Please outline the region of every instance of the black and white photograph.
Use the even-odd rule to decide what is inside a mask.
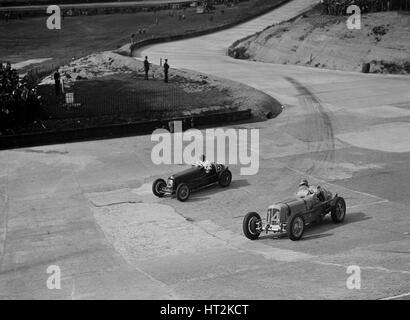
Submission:
[[[0,0],[0,300],[127,300],[152,302],[149,313],[164,319],[226,316],[242,319],[263,308],[258,302],[285,300],[347,301],[410,300],[410,0]]]

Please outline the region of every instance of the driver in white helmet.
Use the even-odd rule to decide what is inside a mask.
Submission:
[[[332,197],[332,193],[319,185],[316,187],[309,186],[309,184],[307,180],[306,179],[302,179],[299,185],[298,191],[296,192],[296,196],[302,198],[304,198],[308,196],[311,196],[314,201],[314,204],[322,201],[326,201],[330,199]]]
[[[296,192],[297,197],[303,198],[308,196],[311,195],[315,195],[319,198],[321,191],[321,190],[320,186],[316,187],[317,188],[309,186],[307,179],[302,179],[300,183],[299,182],[299,187],[297,193]]]
[[[207,161],[205,155],[202,155],[196,165],[199,166],[203,167],[205,169],[206,173],[210,173],[212,169],[212,163],[209,161]]]
[[[312,201],[307,202],[309,203],[309,209],[312,209],[314,205],[315,205],[321,201],[321,190],[319,186],[317,188],[311,187],[306,179],[302,179],[299,185],[298,191],[296,192],[296,196],[300,198],[305,198],[309,197]]]

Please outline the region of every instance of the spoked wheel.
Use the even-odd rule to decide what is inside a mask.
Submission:
[[[152,186],[152,190],[154,195],[158,197],[164,197],[165,193],[163,190],[166,186],[166,182],[162,179],[159,179],[155,180]]]
[[[332,208],[331,213],[331,217],[334,223],[340,223],[344,220],[346,213],[346,207],[345,200],[341,197],[337,199],[337,200],[334,207]]]
[[[261,221],[262,221],[259,214],[255,212],[250,212],[244,217],[243,224],[243,230],[244,234],[248,239],[252,240],[256,240],[259,236],[261,232],[261,230],[257,228],[260,227]]]
[[[190,189],[188,185],[183,183],[179,185],[176,190],[176,195],[178,200],[183,202],[187,200],[189,198],[190,194]]]
[[[220,174],[218,182],[221,187],[225,187],[229,186],[232,180],[232,175],[230,171],[229,170],[225,170]]]
[[[290,218],[290,219],[287,225],[287,234],[289,238],[293,241],[297,241],[301,239],[303,235],[305,228],[305,223],[304,219],[302,215],[298,214]]]

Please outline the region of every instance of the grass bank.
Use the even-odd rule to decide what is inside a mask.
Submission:
[[[284,64],[291,64],[349,71],[361,71],[364,63],[370,63],[370,73],[385,73],[406,74],[410,73],[410,15],[402,12],[383,12],[364,14],[361,19],[361,29],[349,30],[346,24],[347,16],[331,16],[323,13],[321,6],[317,7],[296,18],[268,28],[252,36],[234,43],[229,49],[229,56],[240,59],[249,59],[259,61]]]

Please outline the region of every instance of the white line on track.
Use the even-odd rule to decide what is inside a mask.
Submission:
[[[390,201],[388,200],[379,200],[381,201],[376,201],[368,203],[354,205],[352,206],[348,206],[347,209],[351,209],[363,206],[367,206],[379,204],[386,203]]]
[[[403,294],[394,296],[378,299],[381,300],[392,300],[405,297],[410,296],[410,293],[405,293]]]

